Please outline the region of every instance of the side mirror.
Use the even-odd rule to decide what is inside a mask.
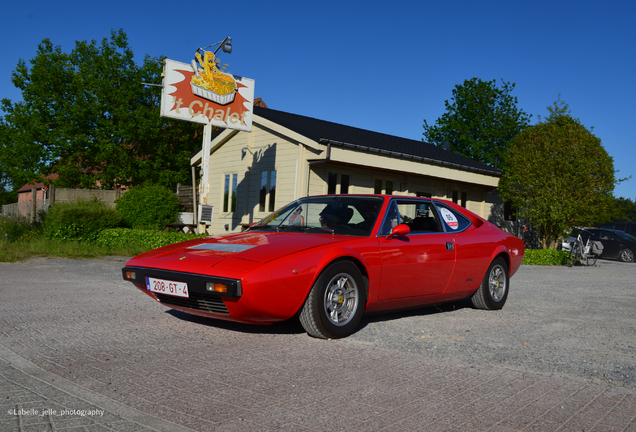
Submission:
[[[410,232],[410,228],[408,225],[404,224],[399,224],[393,228],[391,232],[387,237],[387,239],[396,236],[405,236],[409,234]]]

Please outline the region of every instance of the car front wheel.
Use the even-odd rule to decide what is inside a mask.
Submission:
[[[619,259],[623,262],[634,262],[634,253],[631,249],[627,248],[626,248],[621,251],[619,255]]]
[[[471,298],[474,306],[480,309],[491,310],[497,310],[503,307],[507,299],[509,288],[509,277],[508,266],[503,258],[497,257],[490,265],[479,288]]]
[[[360,272],[354,264],[348,261],[341,261],[328,266],[320,275],[313,286],[301,310],[299,318],[302,325],[309,335],[319,338],[340,338],[348,336],[355,331],[361,319],[366,302],[365,290]]]

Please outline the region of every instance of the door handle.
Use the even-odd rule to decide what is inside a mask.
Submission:
[[[449,250],[449,251],[454,249],[454,244],[451,242],[446,242],[446,249]]]

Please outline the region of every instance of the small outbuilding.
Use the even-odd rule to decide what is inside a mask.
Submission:
[[[424,142],[380,133],[267,108],[255,102],[252,132],[225,129],[213,137],[211,145],[208,204],[213,207],[212,219],[206,231],[211,234],[239,231],[250,224],[261,219],[281,206],[302,196],[326,194],[393,194],[441,198],[454,201],[483,217],[497,223],[502,221],[503,207],[496,192],[501,174],[497,169]],[[191,156],[192,166],[201,166],[202,149]]]

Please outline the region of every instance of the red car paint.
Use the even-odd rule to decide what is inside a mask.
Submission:
[[[191,240],[150,251],[129,260],[123,270],[124,278],[155,299],[160,298],[148,289],[142,275],[178,280],[195,276],[202,280],[208,277],[240,281],[241,295],[228,295],[202,292],[204,296],[212,296],[228,310],[221,313],[208,310],[204,307],[172,303],[173,297],[164,296],[162,301],[172,308],[194,314],[225,320],[257,324],[267,324],[291,318],[301,310],[309,293],[323,269],[338,260],[348,260],[356,265],[367,286],[365,312],[380,312],[457,300],[469,297],[477,291],[490,265],[496,257],[503,257],[511,277],[521,265],[524,249],[522,241],[454,203],[436,199],[375,195],[338,195],[303,198],[281,209],[243,233]],[[406,211],[421,208],[430,218],[437,217],[440,231],[412,231],[405,235],[382,235],[383,223],[387,223],[392,202]],[[330,230],[311,225],[314,202],[346,201],[355,214],[345,225]],[[294,227],[277,222],[293,209],[306,205],[307,227]],[[465,225],[460,229],[452,228],[439,221],[441,213],[452,213]],[[363,214],[368,208],[356,207],[357,200],[374,199],[373,212],[378,211],[376,217],[368,218]],[[413,225],[417,218],[400,213],[401,225]],[[137,271],[136,279],[127,277],[127,271]]]

